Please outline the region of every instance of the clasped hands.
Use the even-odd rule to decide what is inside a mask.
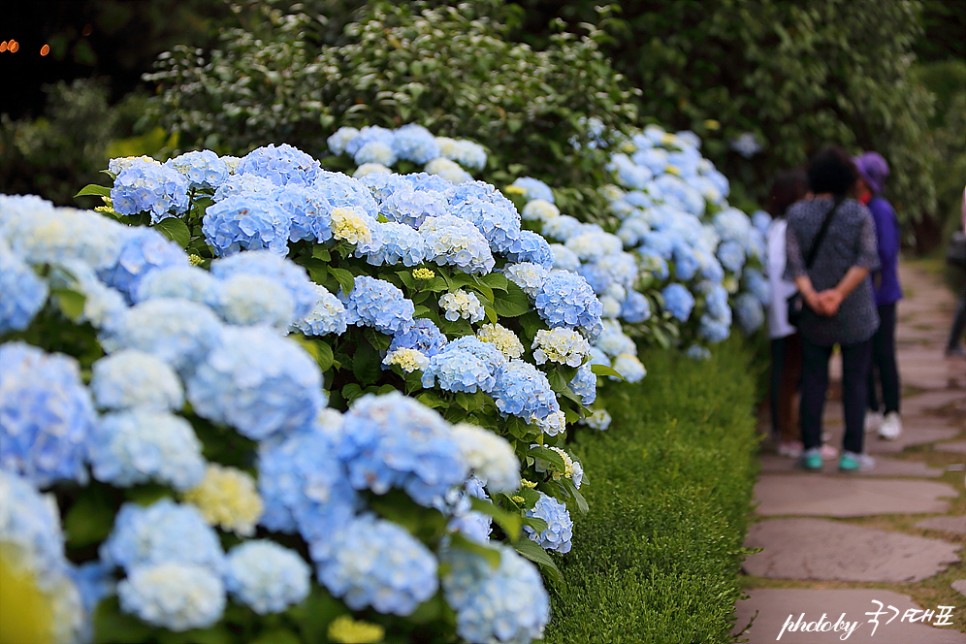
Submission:
[[[838,289],[833,288],[818,292],[812,291],[805,295],[805,300],[807,304],[815,313],[825,316],[834,316],[837,312],[844,298]]]

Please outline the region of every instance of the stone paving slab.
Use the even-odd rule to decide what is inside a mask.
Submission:
[[[764,550],[746,557],[744,568],[751,575],[776,579],[902,583],[920,581],[943,571],[948,565],[959,561],[957,554],[959,546],[942,540],[922,537],[824,519],[775,519],[754,524],[749,528],[745,546]]]
[[[916,419],[906,418],[904,422],[904,428],[902,434],[895,440],[881,440],[875,432],[866,432],[864,446],[866,452],[874,456],[878,454],[897,454],[909,447],[929,444],[956,438],[960,435],[960,430],[950,427],[949,423],[933,420],[926,422]],[[827,443],[841,449],[844,428],[840,424],[825,423],[824,427],[829,435]]]
[[[861,473],[862,476],[881,477],[911,477],[921,478],[938,477],[943,474],[943,469],[931,467],[924,463],[919,461],[901,460],[883,457],[876,457],[876,467],[870,471]],[[773,454],[765,454],[760,456],[759,461],[762,473],[788,473],[797,471],[797,460]],[[828,461],[828,468],[837,467],[837,461]]]
[[[800,474],[762,474],[755,487],[754,497],[758,503],[756,513],[762,516],[791,515],[798,516],[852,517],[887,514],[947,513],[949,503],[941,498],[957,496],[957,491],[947,484],[929,481],[907,480],[876,480],[853,475],[828,475],[804,472]],[[825,466],[829,473],[835,471],[836,464],[826,462]]]
[[[916,527],[925,529],[956,533],[966,535],[966,515],[959,515],[957,516],[946,516],[932,517],[919,522]]]
[[[951,626],[941,627],[901,620],[909,609],[931,609],[935,611],[937,607],[916,605],[909,596],[891,591],[870,588],[866,589],[753,589],[749,591],[749,598],[736,603],[736,632],[741,630],[754,618],[751,628],[744,634],[750,644],[772,643],[778,641],[784,644],[831,644],[844,641],[854,644],[966,644],[966,635]],[[801,623],[817,622],[824,614],[830,628],[839,621],[840,632],[792,632],[785,624],[794,625],[804,613]],[[844,640],[843,622],[853,622],[853,633]],[[884,610],[884,614],[876,618],[880,624],[874,628],[867,613],[875,613]],[[899,615],[890,623],[885,623],[895,614],[888,606],[899,608]]]
[[[937,450],[947,452],[962,453],[966,454],[966,440],[959,441],[938,443],[933,447]]]

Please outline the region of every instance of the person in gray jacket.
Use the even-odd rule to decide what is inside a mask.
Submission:
[[[879,264],[874,223],[869,210],[852,197],[858,174],[852,159],[843,149],[831,147],[821,151],[810,160],[807,172],[813,198],[796,203],[787,213],[786,250],[787,254],[786,277],[794,281],[802,295],[806,306],[799,323],[803,358],[800,412],[800,424],[804,451],[801,463],[806,469],[819,470],[823,465],[821,456],[822,418],[829,382],[829,363],[834,346],[839,345],[843,363],[842,393],[845,422],[845,432],[839,466],[840,471],[849,472],[871,468],[874,462],[864,454],[864,420],[868,395],[868,371],[870,366],[873,336],[879,323],[869,275]],[[828,221],[824,235],[816,242],[827,216]],[[805,264],[810,253],[814,253],[812,261]]]

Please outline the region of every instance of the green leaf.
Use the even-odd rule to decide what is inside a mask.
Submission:
[[[329,267],[329,271],[339,284],[343,292],[347,294],[353,290],[354,286],[354,276],[349,270],[340,268]]]
[[[169,217],[159,221],[154,227],[171,240],[183,248],[188,246],[191,238],[190,231],[187,226],[182,220],[175,217]]]
[[[275,629],[262,632],[256,639],[249,641],[249,644],[301,644],[301,641],[297,635],[288,629]]]
[[[501,528],[510,540],[513,541],[518,540],[523,520],[520,514],[516,512],[507,511],[494,503],[481,499],[475,498],[471,498],[471,506],[474,510],[491,517]]]
[[[121,612],[117,596],[111,596],[98,603],[94,611],[92,619],[93,625],[93,644],[129,644],[133,642],[144,642],[151,641],[153,632],[152,627],[133,616]]]
[[[611,367],[605,365],[593,364],[591,368],[594,374],[600,376],[609,376],[617,378],[622,381],[624,380],[623,376],[617,371]]]
[[[344,386],[341,390],[341,394],[347,405],[349,405],[357,398],[364,394],[361,386],[355,383],[351,383]]]
[[[334,365],[334,353],[332,347],[327,343],[321,340],[314,338],[308,338],[301,334],[293,334],[289,336],[293,339],[314,358],[323,372],[328,370]]]
[[[331,261],[331,254],[329,250],[323,246],[319,245],[315,245],[312,250],[311,256],[316,259],[326,262]]]
[[[563,472],[566,468],[565,462],[560,454],[555,451],[543,446],[534,446],[526,453],[536,459],[544,461],[552,466],[552,468],[546,468],[558,472]]]
[[[110,198],[111,188],[95,184],[88,184],[79,191],[74,197],[74,198],[86,196],[97,196]]]
[[[324,642],[328,641],[327,633],[329,624],[337,617],[347,612],[343,605],[332,597],[324,590],[317,585],[313,583],[309,596],[299,604],[289,609],[288,613],[298,625],[302,642]]]
[[[82,547],[97,543],[105,539],[111,531],[114,521],[116,510],[105,488],[98,486],[92,486],[83,489],[78,499],[69,510],[64,520],[64,528],[68,547]]]
[[[486,560],[492,569],[497,569],[501,561],[501,554],[499,550],[480,543],[467,538],[461,533],[455,532],[450,537],[450,543],[453,548],[463,550],[477,555]]]
[[[481,282],[487,285],[492,289],[503,291],[507,291],[508,289],[509,280],[501,273],[491,273],[478,278]]]
[[[52,296],[58,307],[65,317],[76,323],[80,322],[82,318],[86,301],[86,296],[82,293],[72,289],[66,288],[58,288],[56,289],[51,289]]]
[[[374,383],[379,377],[381,373],[381,357],[374,347],[367,343],[361,343],[354,354],[352,361],[352,369],[353,373],[359,382],[364,385]]]
[[[555,563],[547,552],[536,543],[527,538],[516,541],[513,544],[514,548],[523,556],[538,565],[543,573],[555,583],[564,583],[564,577]]]
[[[496,298],[494,302],[494,308],[499,316],[504,317],[518,317],[524,315],[532,309],[532,305],[529,298],[521,288],[512,282],[508,282],[508,287],[506,295]]]

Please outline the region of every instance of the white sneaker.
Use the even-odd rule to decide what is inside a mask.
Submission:
[[[890,412],[884,418],[878,432],[880,438],[888,440],[895,440],[902,434],[902,423],[898,412]]]
[[[865,432],[869,433],[880,429],[884,419],[882,413],[875,411],[867,411],[865,416],[864,425]]]

